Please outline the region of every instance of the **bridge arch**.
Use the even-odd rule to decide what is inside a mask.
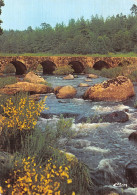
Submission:
[[[13,64],[16,69],[16,75],[22,75],[26,73],[27,72],[27,68],[26,68],[25,64],[21,63],[23,62],[17,61],[12,61],[9,63]]]
[[[95,63],[93,66],[94,69],[97,70],[101,70],[103,68],[110,68],[111,67],[107,62],[100,60],[96,62]]]
[[[43,74],[53,74],[53,70],[54,71],[56,67],[55,63],[49,60],[47,60],[40,63],[42,65],[43,69]]]
[[[74,73],[82,73],[84,71],[84,67],[82,63],[78,61],[70,61],[68,65],[70,65],[74,71]]]
[[[131,63],[127,60],[125,60],[121,61],[119,64],[118,62],[118,66],[126,66],[130,64]]]

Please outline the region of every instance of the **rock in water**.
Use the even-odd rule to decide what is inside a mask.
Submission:
[[[91,123],[98,123],[107,122],[111,123],[116,122],[123,123],[129,120],[129,116],[123,111],[116,111],[111,113],[105,114],[101,114],[97,116],[91,116],[87,118],[87,117],[84,116],[80,117],[78,117],[80,116],[76,117],[76,121],[75,119],[76,123],[88,122],[86,121],[89,119]]]
[[[111,122],[109,123],[114,122],[121,122],[121,123],[125,122],[129,120],[129,118],[127,114],[128,113],[126,113],[123,111],[117,111],[110,113],[105,115],[105,116],[102,117],[103,122]]]
[[[68,80],[73,80],[74,78],[74,76],[70,74],[65,77],[63,77],[63,79]]]
[[[86,83],[81,83],[77,86],[80,87],[88,87],[90,86]]]
[[[52,88],[47,86],[43,84],[38,84],[26,82],[17,82],[17,83],[9,85],[7,85],[4,87],[0,89],[0,93],[3,94],[9,94],[7,95],[15,94],[21,91],[24,92],[30,92],[30,94],[44,94],[53,92],[53,89]]]
[[[36,83],[45,84],[46,82],[43,78],[37,75],[33,72],[29,72],[29,73],[25,75],[24,80],[27,81],[31,82],[32,83]]]
[[[137,162],[131,162],[127,164],[126,167],[126,177],[128,181],[128,184],[132,187],[137,187]]]
[[[137,131],[134,132],[133,132],[129,135],[128,139],[131,141],[133,141],[137,142]]]
[[[63,99],[74,98],[76,94],[76,92],[77,92],[75,88],[71,86],[64,86],[62,87],[61,85],[60,87],[56,87],[54,90],[56,97],[57,98]]]
[[[130,97],[135,95],[133,84],[127,77],[122,76],[118,76],[118,77],[103,82],[99,84],[95,84],[95,85],[89,88],[88,88],[83,97],[84,99],[88,99],[98,101],[121,101],[125,100]]]
[[[87,78],[92,78],[93,79],[98,78],[98,76],[94,74],[89,74],[88,73]]]

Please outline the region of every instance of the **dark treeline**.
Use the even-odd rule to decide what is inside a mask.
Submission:
[[[127,16],[122,14],[115,16],[109,17],[106,19],[96,16],[92,16],[90,20],[85,20],[83,17],[77,20],[71,19],[67,26],[63,24],[57,24],[53,29],[48,23],[42,23],[40,27],[33,30],[31,26],[26,29],[28,30],[20,31],[19,30],[13,31],[15,30],[4,31],[3,35],[0,38],[0,52],[15,53],[36,53],[40,52],[51,53],[67,53],[72,54],[70,53],[83,54],[91,54],[96,53],[105,54],[109,52],[114,52],[112,53],[119,52],[137,52],[137,14],[132,14]]]

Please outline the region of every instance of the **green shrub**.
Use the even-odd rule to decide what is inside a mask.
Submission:
[[[15,73],[16,71],[16,69],[14,65],[10,63],[6,65],[4,69],[3,73],[7,74],[10,73]]]
[[[73,191],[77,194],[83,194],[90,195],[89,190],[93,190],[93,185],[90,178],[89,173],[88,167],[83,164],[77,160],[71,160],[66,156],[65,152],[61,152],[58,148],[58,139],[64,135],[65,126],[68,131],[71,126],[71,121],[67,119],[67,120],[61,118],[58,123],[57,128],[61,127],[60,133],[58,136],[58,131],[53,130],[52,126],[47,126],[44,132],[37,128],[34,129],[32,134],[28,135],[29,136],[24,137],[24,141],[20,151],[16,153],[13,164],[14,166],[10,166],[10,169],[7,169],[10,174],[3,174],[1,181],[3,188],[10,193],[8,189],[13,190],[13,186],[18,188],[17,183],[21,183],[16,176],[17,172],[21,179],[23,176],[23,190],[28,184],[26,178],[29,179],[26,173],[24,167],[27,166],[27,173],[31,173],[29,174],[33,176],[32,169],[38,176],[36,180],[34,176],[33,185],[39,185],[40,183],[39,177],[43,174],[45,167],[49,166],[49,161],[51,166],[52,167],[56,167],[56,171],[61,167],[67,167],[69,171],[70,184],[66,183],[65,180],[62,180],[60,188],[62,195],[66,193],[71,195]],[[6,180],[6,184],[7,185],[2,181]],[[36,159],[33,161],[34,157]],[[32,176],[30,179],[33,179]],[[10,187],[8,188],[8,184]],[[62,129],[62,134],[61,132]]]
[[[134,108],[137,108],[137,99],[134,104]]]
[[[13,84],[17,82],[17,81],[16,77],[12,76],[7,76],[9,77],[1,77],[0,80],[0,88],[4,87],[6,85]]]
[[[132,72],[128,77],[134,82],[136,82],[137,80],[137,70],[136,70]]]
[[[114,78],[123,74],[123,68],[121,67],[116,67],[114,68],[108,68],[110,69],[103,68],[100,72],[100,76],[108,78]]]
[[[96,70],[93,68],[86,66],[84,70],[84,73],[87,74],[95,74],[99,76],[100,76],[100,71],[98,70]]]
[[[88,67],[85,68],[84,72],[87,74],[96,74],[96,75],[108,78],[114,78],[118,76],[123,75],[124,67],[120,66],[121,67],[107,68],[109,69],[105,68],[104,68],[100,70],[96,70],[92,68]]]
[[[57,125],[56,129],[57,127],[57,136],[58,138],[65,137],[71,138],[74,134],[74,133],[71,129],[73,121],[73,119],[64,119],[63,115],[61,115],[59,121],[58,120],[56,127]]]
[[[45,105],[44,106],[45,99],[37,103],[33,100],[29,98],[28,94],[19,93],[13,97],[7,100],[4,105],[0,105],[3,109],[3,115],[5,119],[3,123],[3,127],[0,138],[0,145],[3,150],[10,152],[14,152],[20,150],[20,149],[25,141],[25,138],[31,134],[36,124],[41,111],[44,109]]]
[[[59,75],[63,75],[72,74],[74,71],[72,67],[68,65],[64,66],[57,67],[56,66],[55,71],[53,71],[53,74]]]
[[[43,68],[41,64],[39,64],[36,69],[35,71],[38,72],[43,72]]]

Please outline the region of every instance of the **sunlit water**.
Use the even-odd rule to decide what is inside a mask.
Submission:
[[[88,87],[78,87],[79,83],[85,82],[86,76],[84,75],[80,75],[73,80],[63,80],[62,77],[48,76],[43,76],[47,81],[52,84],[53,87],[60,86],[69,85],[73,86],[77,88],[77,93],[76,98],[72,99],[56,99],[55,94],[48,94],[47,98],[46,103],[49,108],[50,109],[43,112],[48,115],[52,118],[47,119],[41,118],[37,124],[44,127],[48,120],[53,126],[57,121],[60,114],[67,114],[79,116],[88,116],[106,113],[117,111],[128,110],[129,121],[124,123],[80,123],[76,124],[74,120],[72,128],[78,133],[76,137],[69,142],[64,148],[68,151],[76,155],[76,157],[84,162],[89,167],[91,171],[91,175],[92,179],[96,181],[99,186],[107,186],[112,189],[114,188],[119,191],[120,190],[112,185],[118,182],[125,184],[127,183],[125,176],[125,167],[127,163],[133,160],[137,162],[137,145],[136,145],[128,140],[128,136],[137,128],[137,111],[134,107],[135,97],[131,98],[124,102],[114,103],[116,102],[98,102],[86,101],[81,98],[87,88]],[[105,80],[105,78],[99,78],[94,80],[93,78],[91,82],[87,82],[90,86]],[[127,187],[128,188],[124,189],[125,194],[136,194],[135,189]],[[83,146],[78,147],[82,140],[84,142]],[[135,91],[137,91],[136,88],[135,86]]]

